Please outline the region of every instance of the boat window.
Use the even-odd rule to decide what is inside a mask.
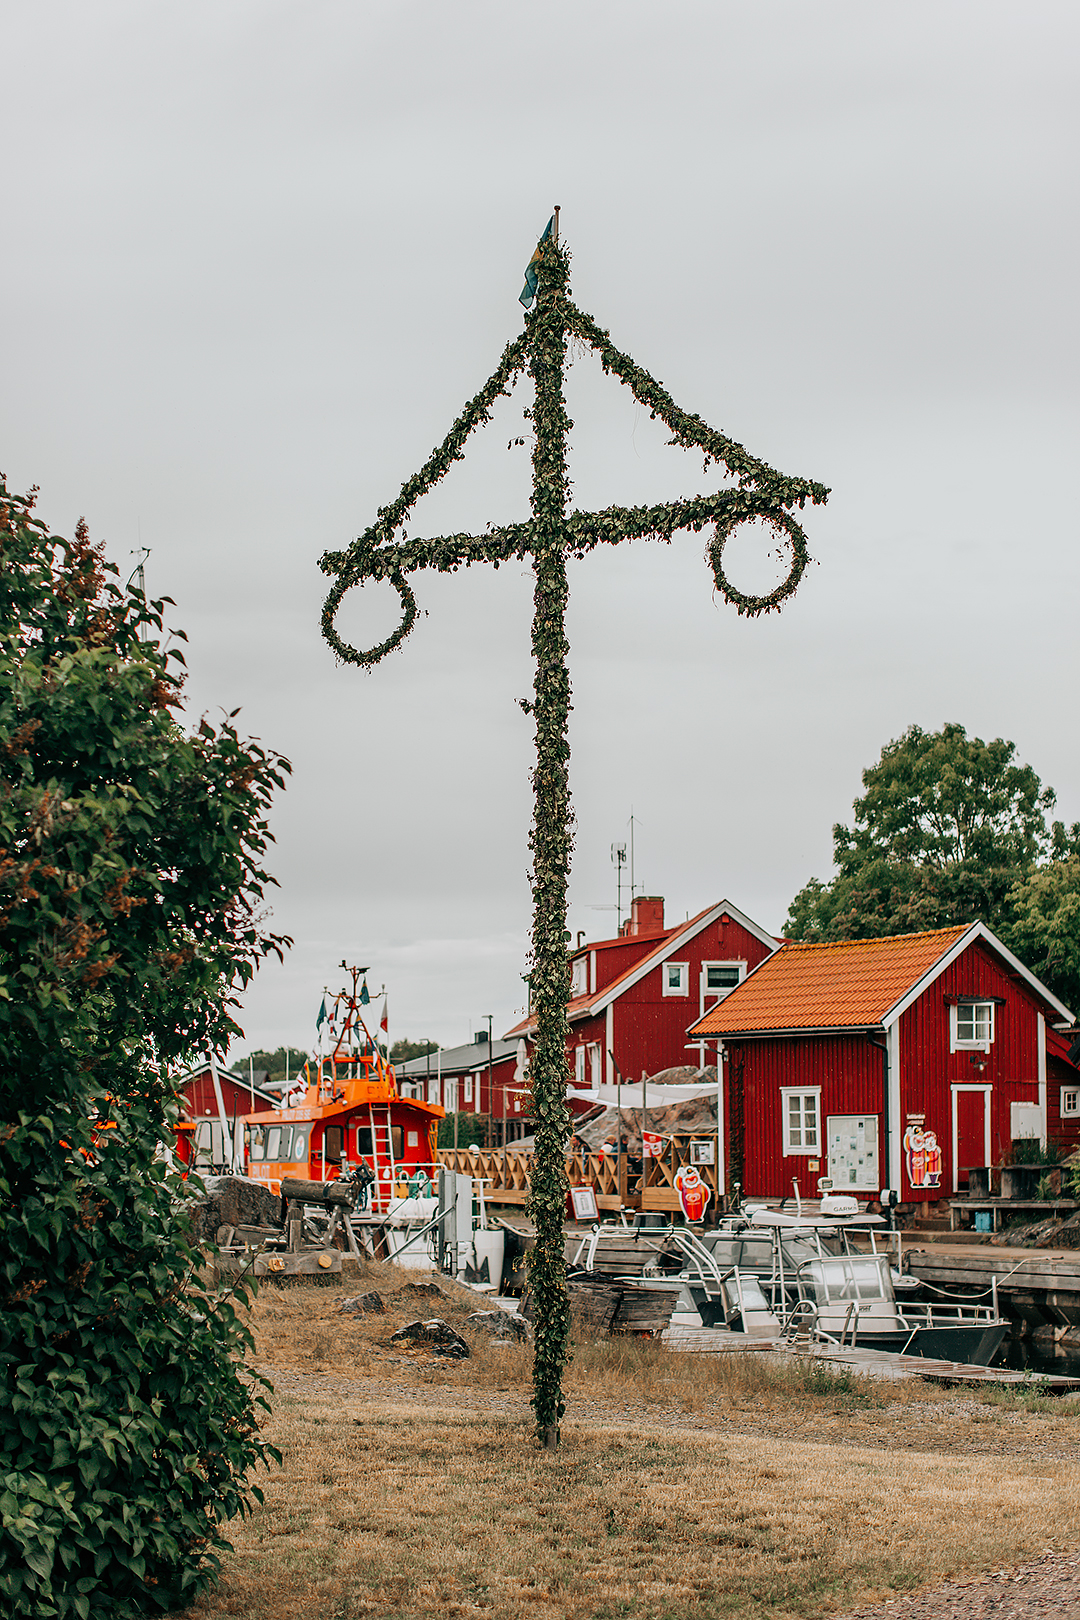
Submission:
[[[267,1128],[266,1159],[278,1162],[281,1158],[281,1142],[282,1130],[280,1126],[272,1126]]]
[[[812,1243],[804,1239],[785,1239],[782,1244],[782,1249],[785,1262],[788,1266],[796,1266],[817,1257],[817,1251]]]
[[[260,1126],[248,1127],[248,1135],[249,1153],[252,1160],[263,1160],[265,1156],[266,1132],[266,1127]]]
[[[356,1138],[356,1147],[357,1157],[370,1157],[372,1153],[372,1132],[369,1126],[357,1127]]]
[[[856,1300],[865,1301],[889,1298],[880,1257],[850,1257],[813,1261],[801,1268],[799,1276],[811,1297],[819,1302]]]
[[[343,1151],[343,1135],[341,1126],[327,1126],[324,1133],[324,1155],[327,1162],[338,1163]]]
[[[721,1268],[728,1268],[738,1264],[741,1251],[741,1241],[737,1238],[721,1237],[712,1245],[712,1252],[715,1263]]]
[[[395,1164],[400,1164],[404,1156],[403,1151],[403,1128],[400,1126],[393,1126],[391,1131],[392,1139],[392,1151]]]
[[[307,1153],[308,1128],[299,1128],[295,1130],[291,1152],[289,1156],[292,1162],[299,1162],[305,1160]]]
[[[741,1258],[738,1263],[743,1267],[748,1267],[758,1270],[771,1270],[773,1251],[771,1239],[743,1239]]]

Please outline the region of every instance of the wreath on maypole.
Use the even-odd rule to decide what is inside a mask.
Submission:
[[[498,366],[426,461],[350,547],[324,553],[319,567],[334,579],[323,608],[322,633],[342,661],[372,668],[403,642],[415,625],[419,610],[409,576],[427,569],[446,573],[476,563],[531,562],[535,580],[532,643],[535,665],[533,699],[523,705],[535,726],[534,811],[530,840],[533,907],[530,996],[536,1029],[531,1074],[537,1129],[529,1212],[536,1226],[536,1243],[529,1256],[535,1332],[532,1400],[538,1435],[547,1447],[557,1445],[570,1326],[563,1243],[566,1184],[564,1157],[570,1122],[565,1096],[568,985],[566,898],[573,838],[568,776],[570,689],[565,628],[568,558],[635,538],[670,540],[678,530],[711,531],[705,550],[717,589],[740,613],[753,616],[777,609],[796,589],[809,561],[806,537],[794,513],[828,498],[825,485],[780,473],[675,403],[663,386],[613,345],[608,333],[572,302],[569,291],[569,253],[559,238],[556,208],[526,272],[524,332],[506,346]],[[664,421],[677,447],[700,451],[734,481],[716,493],[653,506],[611,507],[595,512],[571,511],[567,459],[568,420],[563,385],[569,339],[589,347],[654,419]],[[484,533],[409,538],[405,525],[417,502],[464,456],[467,440],[526,369],[534,384],[531,518],[489,529]],[[772,592],[743,594],[730,583],[724,569],[724,549],[736,527],[758,519],[770,526],[789,561],[788,574]],[[403,612],[397,628],[380,645],[363,651],[348,644],[335,628],[336,613],[347,590],[370,581],[386,581],[397,591]]]

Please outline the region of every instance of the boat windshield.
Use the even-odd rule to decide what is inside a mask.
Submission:
[[[887,1270],[887,1259],[882,1256],[844,1256],[821,1260],[811,1260],[800,1267],[798,1277],[804,1296],[820,1304],[832,1301],[863,1301],[892,1299]]]

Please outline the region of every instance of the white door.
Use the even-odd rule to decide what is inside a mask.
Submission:
[[[851,1115],[847,1116],[827,1116],[827,1160],[828,1176],[835,1191],[878,1190],[880,1186],[878,1160],[878,1120],[876,1115]]]

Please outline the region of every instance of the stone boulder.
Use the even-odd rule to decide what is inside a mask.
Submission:
[[[418,1342],[430,1345],[435,1354],[453,1359],[468,1359],[470,1355],[468,1343],[441,1319],[436,1318],[426,1321],[416,1321],[406,1325],[391,1336],[391,1342]]]

